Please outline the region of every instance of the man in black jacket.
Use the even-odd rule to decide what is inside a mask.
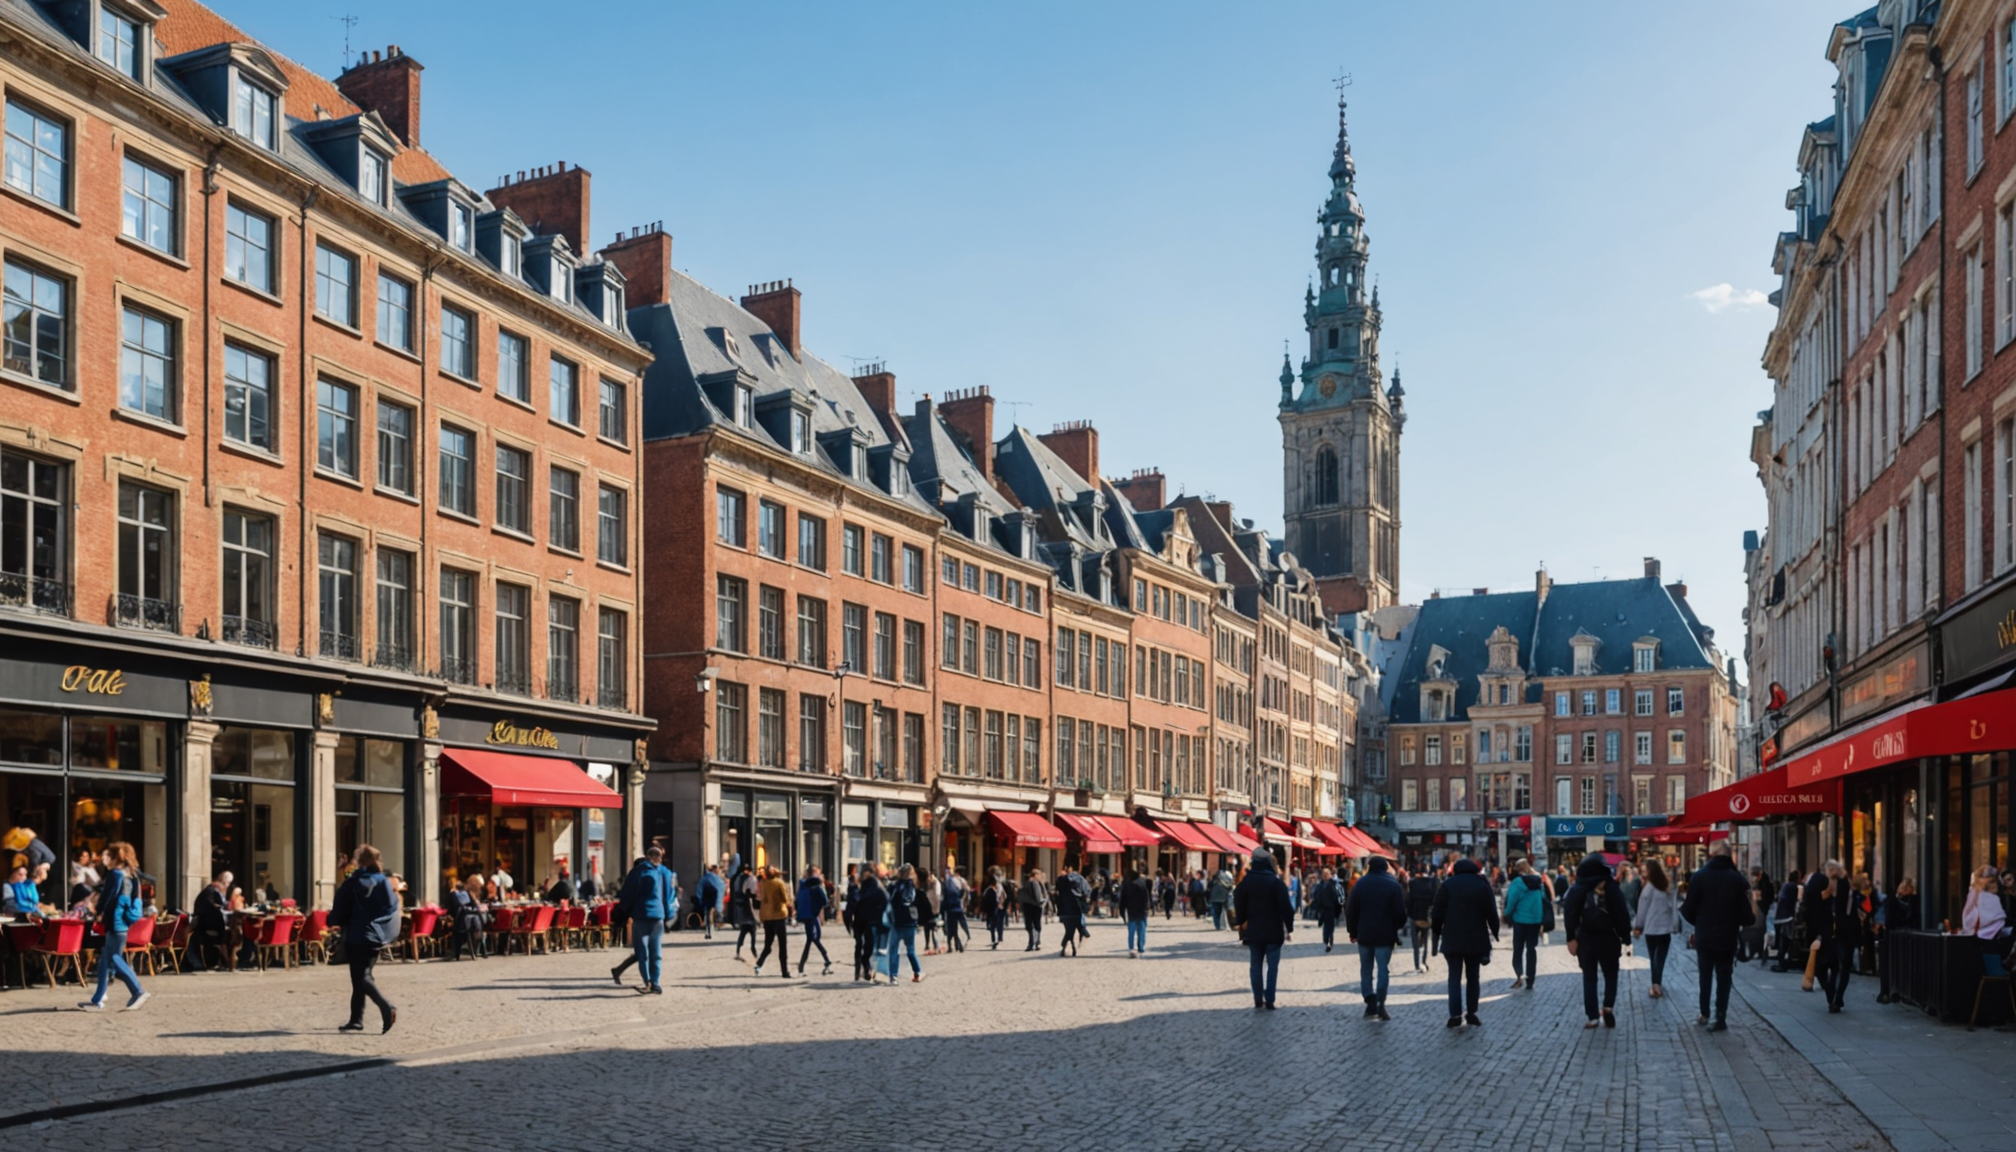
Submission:
[[[1345,898],[1344,888],[1331,868],[1322,868],[1320,879],[1311,893],[1310,903],[1320,927],[1325,954],[1332,951],[1336,922],[1344,910]]]
[[[1234,890],[1232,901],[1233,923],[1249,950],[1251,983],[1256,1009],[1273,1010],[1281,950],[1293,932],[1295,909],[1288,888],[1276,871],[1271,853],[1263,847],[1253,852],[1250,869]]]
[[[1623,950],[1631,932],[1631,915],[1607,862],[1599,851],[1586,854],[1577,870],[1577,878],[1564,899],[1563,926],[1567,935],[1569,953],[1576,957],[1582,969],[1586,1028],[1615,1027],[1615,1006],[1619,967]],[[1603,984],[1600,1017],[1597,990],[1599,973]]]
[[[1126,926],[1129,958],[1134,958],[1146,952],[1146,929],[1153,898],[1152,887],[1142,870],[1137,867],[1121,888],[1118,901]]]
[[[1708,862],[1691,877],[1680,915],[1693,926],[1699,981],[1699,1014],[1696,1024],[1708,1024],[1711,986],[1715,988],[1712,1031],[1725,1031],[1734,962],[1740,931],[1755,921],[1750,899],[1750,883],[1733,863],[1727,839],[1712,844]]]
[[[1383,1005],[1387,995],[1391,954],[1408,919],[1406,898],[1398,882],[1390,873],[1385,858],[1372,857],[1366,874],[1351,889],[1344,911],[1347,936],[1358,946],[1361,992],[1366,1002],[1366,1018],[1391,1020]]]
[[[1439,884],[1431,869],[1424,869],[1415,874],[1406,884],[1406,911],[1412,925],[1412,947],[1415,973],[1428,971],[1426,960],[1432,955],[1429,928],[1431,915]]]
[[[1478,1010],[1481,991],[1481,966],[1489,961],[1491,945],[1499,937],[1500,921],[1494,891],[1475,860],[1462,858],[1455,861],[1450,877],[1438,889],[1431,913],[1431,930],[1448,965],[1449,1027],[1454,1028],[1467,1022],[1473,1026],[1481,1025]]]

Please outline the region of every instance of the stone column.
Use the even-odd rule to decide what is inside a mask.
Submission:
[[[164,894],[163,905],[187,907],[210,880],[212,857],[211,832],[211,778],[214,742],[221,727],[211,720],[191,718],[185,726],[185,746],[183,758],[183,777],[179,807],[180,837],[180,861],[175,871],[180,885],[174,892]]]
[[[418,777],[418,803],[410,808],[420,822],[420,855],[415,876],[408,877],[409,891],[418,902],[439,903],[444,895],[441,889],[442,849],[440,837],[441,807],[439,787],[439,759],[442,747],[439,743],[430,741],[421,743]]]
[[[339,878],[336,868],[337,847],[335,825],[334,753],[341,736],[333,731],[319,730],[313,733],[313,749],[305,797],[308,807],[309,899],[311,908],[327,908],[331,906]]]
[[[630,764],[625,775],[623,795],[623,818],[624,836],[621,856],[612,858],[608,866],[613,875],[627,874],[630,861],[643,853],[645,847],[644,822],[642,809],[648,761],[642,754],[643,741],[639,740],[639,756]]]

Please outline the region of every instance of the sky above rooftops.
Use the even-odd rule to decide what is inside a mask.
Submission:
[[[1107,473],[1159,465],[1176,493],[1211,494],[1278,531],[1282,466],[1275,407],[1283,339],[1302,347],[1301,312],[1335,127],[1333,76],[1350,71],[1351,133],[1385,315],[1383,367],[1403,369],[1409,417],[1403,442],[1403,593],[1529,586],[1541,561],[1561,580],[1633,576],[1656,554],[1728,651],[1741,651],[1742,531],[1763,526],[1763,498],[1747,455],[1749,430],[1771,397],[1757,361],[1775,314],[1763,301],[1802,125],[1830,111],[1826,34],[1855,4],[1713,2],[1693,5],[1104,4],[926,5],[499,3],[474,20],[466,7],[354,0],[328,5],[212,0],[222,14],[283,53],[330,76],[340,70],[347,12],[353,50],[398,44],[425,66],[422,142],[470,185],[562,159],[594,173],[594,243],[662,219],[678,266],[725,296],[787,276],[804,292],[804,343],[833,364],[886,360],[906,411],[918,392],[990,385],[998,427],[1091,419]]]

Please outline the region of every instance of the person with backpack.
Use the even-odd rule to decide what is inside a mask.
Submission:
[[[1331,868],[1321,869],[1320,879],[1313,889],[1309,900],[1319,926],[1325,953],[1330,953],[1333,948],[1336,923],[1345,910],[1345,894],[1343,886]]]
[[[671,874],[662,864],[663,848],[655,844],[647,849],[642,867],[633,869],[618,895],[618,909],[631,923],[633,947],[642,982],[641,994],[662,994],[661,952],[666,918],[677,906]]]
[[[1041,949],[1041,931],[1043,908],[1050,898],[1042,870],[1032,868],[1020,888],[1017,901],[1019,912],[1029,941],[1025,951],[1033,952]]]
[[[396,1009],[378,989],[371,974],[382,948],[398,938],[400,923],[400,898],[389,877],[380,870],[380,854],[374,846],[359,845],[352,856],[357,866],[339,888],[333,900],[329,920],[330,927],[339,928],[352,983],[349,1019],[338,1031],[353,1032],[363,1029],[363,1008],[367,998],[379,1008],[383,1032],[389,1032],[398,1019]]]
[[[1489,962],[1491,946],[1499,937],[1501,924],[1496,898],[1477,861],[1466,857],[1455,860],[1449,878],[1438,888],[1431,911],[1430,926],[1448,966],[1449,1029],[1463,1025],[1482,1026],[1478,1013],[1481,991],[1481,967]]]
[[[886,957],[887,976],[890,984],[896,984],[900,950],[906,950],[913,974],[912,982],[921,982],[922,976],[916,944],[916,930],[921,912],[919,906],[921,899],[915,880],[915,867],[905,863],[898,871],[895,881],[890,885],[888,897],[889,923]]]
[[[1221,862],[1221,866],[1212,877],[1207,890],[1207,903],[1209,907],[1214,931],[1224,929],[1226,909],[1231,897],[1235,882],[1230,868]]]
[[[1693,941],[1697,955],[1699,986],[1699,1024],[1709,1024],[1711,985],[1715,985],[1712,1031],[1725,1031],[1739,932],[1755,920],[1750,901],[1751,883],[1734,864],[1728,839],[1711,844],[1708,862],[1691,877],[1680,916],[1694,926]],[[1663,964],[1655,963],[1654,984],[1659,983],[1657,974]]]
[[[95,916],[104,933],[99,955],[96,989],[91,999],[79,1004],[80,1010],[101,1011],[110,979],[116,975],[132,994],[124,1010],[139,1010],[150,997],[124,957],[129,929],[144,915],[136,855],[131,843],[115,841],[108,844],[100,856],[104,867],[95,902]]]
[[[1663,865],[1656,859],[1648,859],[1644,868],[1646,881],[1632,919],[1633,935],[1644,939],[1650,966],[1650,997],[1663,998],[1663,976],[1673,934],[1679,923],[1678,903]],[[1708,958],[1703,954],[1700,961],[1705,965]]]
[[[711,940],[725,891],[725,887],[718,865],[708,865],[703,871],[694,889],[694,908],[701,918],[704,939]]]
[[[830,898],[820,869],[815,865],[808,867],[798,887],[794,904],[796,917],[804,932],[805,940],[800,959],[800,974],[804,975],[811,950],[816,948],[821,954],[824,965],[822,975],[830,975],[832,966],[830,957],[822,943],[822,922],[826,911],[830,904]]]
[[[970,939],[965,904],[969,888],[964,876],[949,864],[944,870],[941,885],[941,915],[946,941],[946,951],[964,952],[965,940]]]
[[[1005,880],[1003,870],[998,866],[989,869],[987,885],[980,891],[978,899],[978,910],[982,917],[989,935],[989,950],[997,950],[1004,938],[1008,918],[1009,906],[1012,902]]]
[[[648,857],[640,855],[633,862],[632,866],[618,886],[618,898],[613,907],[610,920],[613,939],[619,942],[629,940],[633,945],[631,950],[618,965],[611,968],[612,979],[619,987],[623,986],[623,974],[639,963],[639,954],[634,945],[634,936],[628,934],[632,926],[629,913],[620,898],[622,892],[628,891],[633,877],[649,865]],[[648,991],[648,984],[643,990]]]
[[[1433,954],[1430,930],[1432,909],[1440,886],[1431,869],[1423,869],[1408,880],[1405,886],[1407,912],[1412,928],[1411,932],[1414,969],[1416,974],[1428,971],[1427,961]]]
[[[1059,877],[1052,894],[1058,920],[1063,929],[1063,942],[1059,956],[1068,954],[1074,956],[1078,954],[1077,941],[1090,938],[1085,916],[1090,902],[1090,891],[1081,874],[1075,869],[1067,867]]]
[[[757,927],[756,902],[758,891],[758,878],[744,865],[734,876],[729,897],[729,918],[737,931],[735,958],[741,961],[743,946],[746,940],[752,956],[756,951],[756,931]]]
[[[854,979],[858,981],[872,981],[876,979],[875,962],[886,942],[887,922],[889,907],[888,893],[879,876],[879,866],[862,866],[858,874],[859,891],[852,903],[855,947]]]
[[[1512,928],[1512,965],[1514,973],[1512,988],[1531,990],[1537,977],[1537,947],[1542,935],[1552,932],[1554,925],[1553,901],[1543,878],[1535,874],[1526,859],[1514,861],[1511,879],[1506,884],[1502,910],[1505,920]]]
[[[1347,937],[1358,947],[1361,993],[1366,1001],[1367,1019],[1391,1020],[1384,1007],[1388,991],[1391,954],[1408,919],[1405,896],[1397,880],[1388,873],[1388,862],[1375,856],[1370,862],[1366,875],[1350,888],[1344,909]]]
[[[1631,932],[1631,917],[1609,867],[1600,852],[1591,852],[1583,858],[1565,899],[1563,920],[1570,954],[1576,957],[1582,969],[1586,1028],[1616,1027],[1614,1010],[1619,967],[1624,945]],[[1604,985],[1599,1017],[1597,986],[1599,973]]]
[[[788,924],[793,912],[793,901],[790,889],[776,867],[765,866],[761,870],[757,899],[758,920],[763,929],[763,948],[756,958],[754,973],[760,976],[775,944],[778,957],[778,965],[783,979],[790,979],[788,959]]]

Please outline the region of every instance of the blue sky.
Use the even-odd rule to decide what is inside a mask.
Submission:
[[[1106,473],[1159,465],[1178,489],[1232,499],[1240,515],[1279,525],[1282,457],[1274,407],[1283,338],[1296,339],[1336,120],[1332,76],[1349,70],[1352,137],[1385,315],[1384,367],[1404,370],[1409,417],[1403,442],[1403,594],[1528,586],[1542,561],[1559,581],[1639,574],[1643,556],[1658,555],[1730,652],[1741,654],[1742,531],[1763,526],[1763,500],[1747,455],[1749,430],[1771,397],[1757,360],[1772,321],[1770,255],[1802,125],[1830,110],[1827,32],[1852,4],[1060,4],[629,3],[456,5],[354,0],[325,4],[213,0],[220,11],[285,54],[332,76],[342,65],[343,13],[357,15],[352,48],[398,45],[425,65],[422,142],[469,183],[487,189],[499,174],[564,160],[594,173],[594,239],[663,219],[678,266],[724,295],[787,276],[803,291],[806,345],[832,363],[886,359],[904,396],[988,384],[1001,422],[1095,421]]]

